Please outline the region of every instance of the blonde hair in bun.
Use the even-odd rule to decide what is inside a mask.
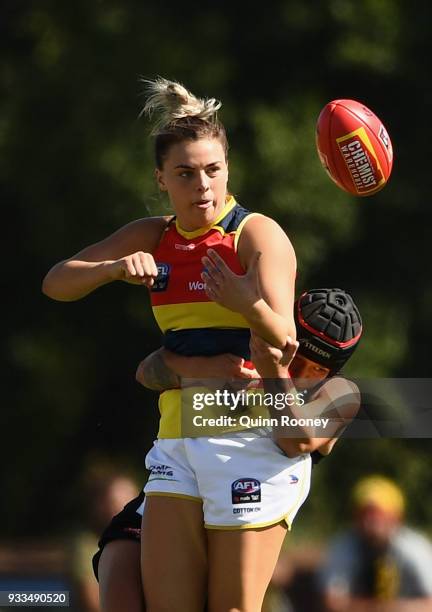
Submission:
[[[209,122],[214,122],[217,118],[217,112],[222,106],[221,102],[213,98],[202,99],[189,92],[182,84],[159,77],[153,81],[142,79],[142,81],[145,85],[145,92],[148,96],[141,113],[148,115],[150,119],[153,119],[153,125],[152,134],[155,135],[164,129],[166,126],[184,118],[191,117],[197,118]]]
[[[146,114],[152,122],[152,129],[151,133],[155,138],[155,159],[157,168],[162,169],[164,162],[172,146],[185,141],[196,141],[200,139],[215,139],[219,140],[224,150],[226,160],[228,153],[228,144],[224,127],[217,117],[217,112],[223,104],[214,98],[201,99],[196,97],[181,84],[159,77],[154,80],[141,79],[145,86],[146,102],[139,116]]]

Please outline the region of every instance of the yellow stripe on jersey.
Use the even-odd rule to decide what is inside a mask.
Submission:
[[[235,252],[237,252],[239,239],[244,226],[251,218],[258,216],[264,216],[259,213],[251,213],[243,219],[240,223],[235,233],[236,234],[234,240],[234,248]]]
[[[158,325],[164,333],[170,330],[176,331],[182,329],[195,329],[204,327],[209,328],[249,328],[249,324],[242,315],[219,305],[211,301],[201,302],[182,303],[153,306],[153,312]],[[211,325],[207,324],[211,320]]]
[[[159,397],[158,404],[161,417],[159,424],[158,438],[180,438],[181,436],[180,432],[181,428],[180,419],[180,404],[181,406],[180,390],[176,389],[164,391]]]
[[[232,210],[237,203],[234,197],[230,196],[227,200],[225,205],[222,211],[213,222],[213,223],[207,226],[198,229],[193,231],[188,231],[181,228],[178,223],[178,221],[176,218],[176,229],[178,233],[182,236],[187,239],[192,239],[205,234],[211,229],[216,229],[224,235],[226,233],[222,227],[216,227],[219,222]]]

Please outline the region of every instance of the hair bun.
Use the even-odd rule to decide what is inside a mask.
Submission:
[[[222,106],[221,102],[213,98],[203,99],[197,98],[181,84],[177,82],[158,77],[154,80],[141,79],[145,86],[145,93],[148,97],[140,115],[146,114],[152,119],[156,115],[153,124],[152,134],[156,134],[161,131],[164,127],[182,118],[193,117],[197,118],[210,122],[215,121],[217,117],[217,112]]]

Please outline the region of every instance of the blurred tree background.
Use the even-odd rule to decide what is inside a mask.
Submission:
[[[156,190],[148,125],[137,117],[143,103],[138,79],[160,75],[184,82],[195,94],[219,98],[225,103],[220,114],[230,137],[231,190],[246,207],[271,215],[285,228],[297,251],[299,265],[298,288],[338,285],[352,292],[363,314],[365,332],[361,347],[349,367],[354,376],[429,376],[431,331],[432,283],[428,268],[432,211],[428,208],[429,134],[422,122],[431,109],[431,3],[394,0],[275,0],[268,4],[220,1],[216,3],[146,3],[138,0],[6,1],[1,3],[0,30],[0,190],[3,209],[3,309],[5,321],[3,404],[0,420],[2,435],[1,525],[4,536],[59,534],[79,516],[86,501],[76,497],[76,486],[87,465],[100,456],[134,471],[140,481],[144,478],[144,456],[157,432],[157,399],[133,381],[138,360],[160,345],[160,336],[150,312],[146,290],[121,283],[106,286],[77,303],[52,302],[40,292],[41,280],[52,265],[135,218],[167,212],[168,206]],[[314,487],[298,527],[306,533],[324,534],[346,516],[346,491],[356,477],[373,470],[395,477],[410,495],[410,519],[426,528],[432,519],[432,479],[429,468],[431,444],[428,440],[343,441],[314,474]],[[315,121],[323,105],[334,98],[355,98],[370,106],[387,125],[395,150],[395,164],[390,184],[374,198],[356,199],[340,191],[323,172],[314,149]]]

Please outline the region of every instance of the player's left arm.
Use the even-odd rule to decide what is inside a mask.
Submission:
[[[329,453],[344,429],[355,416],[360,406],[360,394],[356,384],[341,377],[333,377],[325,382],[306,404],[289,375],[289,367],[296,354],[298,342],[287,336],[284,350],[277,349],[252,332],[250,341],[251,357],[263,381],[264,391],[278,400],[278,404],[284,403],[281,398],[285,398],[285,406],[277,406],[275,401],[268,405],[270,416],[277,419],[280,425],[273,430],[273,436],[276,442],[289,457],[293,457],[318,450],[324,455]],[[319,419],[320,426],[300,425],[294,428],[285,424],[284,418],[291,423],[291,419]]]
[[[286,436],[276,434],[275,438],[277,443],[289,457],[294,457],[304,453],[310,453],[318,449],[323,455],[328,455],[344,430],[355,417],[360,407],[360,393],[358,388],[353,382],[341,377],[336,377],[328,380],[319,390],[313,399],[302,406],[295,405],[285,411],[294,419],[320,419],[320,425],[312,426],[298,427],[296,431],[286,429]],[[280,379],[277,384],[286,388],[292,385],[292,381],[288,379]],[[284,430],[280,428],[279,434]]]
[[[287,235],[275,221],[262,215],[258,215],[248,220],[240,236],[238,247],[238,254],[241,262],[246,271],[244,276],[234,274],[219,255],[210,249],[203,261],[207,270],[203,275],[209,297],[224,306],[241,313],[246,319],[254,332],[276,347],[281,348],[285,347],[287,335],[296,338],[296,331],[293,313],[296,270],[296,259],[294,249]]]
[[[166,390],[180,387],[181,382],[179,376],[166,364],[167,352],[162,346],[139,363],[136,373],[136,380],[145,387],[152,390],[160,392]]]

